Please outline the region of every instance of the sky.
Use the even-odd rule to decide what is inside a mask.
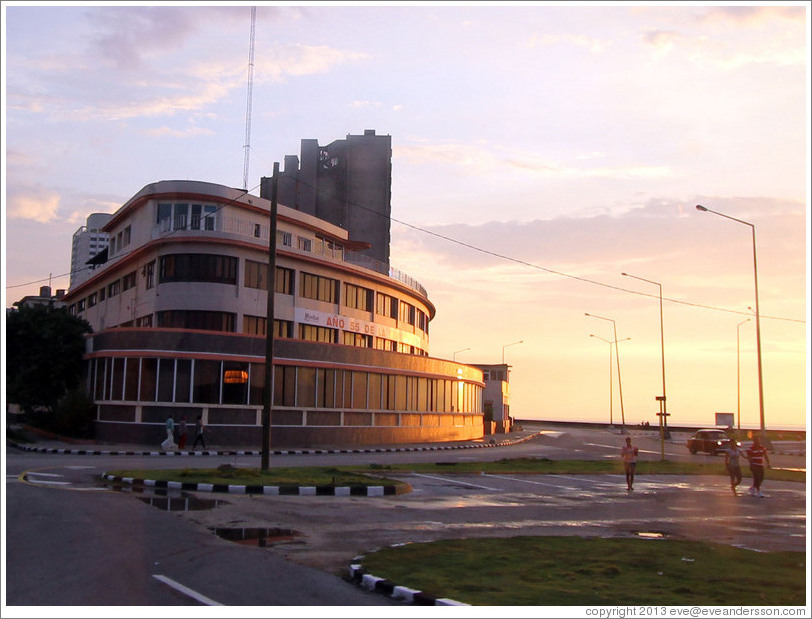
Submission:
[[[470,363],[510,363],[511,414],[516,418],[656,424],[665,373],[669,425],[714,425],[716,412],[734,413],[743,428],[760,427],[755,304],[758,278],[764,417],[766,427],[806,427],[808,405],[810,96],[809,3],[722,4],[576,3],[304,3],[257,4],[247,187],[258,196],[260,182],[285,155],[299,154],[302,138],[325,144],[372,129],[393,139],[391,264],[423,283],[438,311],[430,327],[430,355]],[[55,290],[69,286],[71,236],[91,212],[113,212],[144,186],[158,180],[189,179],[242,187],[246,152],[251,5],[3,3],[3,291],[5,307],[49,284]]]

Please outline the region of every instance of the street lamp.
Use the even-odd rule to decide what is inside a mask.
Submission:
[[[618,371],[619,395],[620,400],[622,421],[621,424],[621,434],[627,434],[625,427],[625,414],[623,402],[622,391],[621,373],[620,371],[619,354],[617,344],[615,347],[617,369]],[[615,321],[612,319],[599,316],[587,313],[585,313],[585,316],[609,321],[613,323],[614,337],[614,342],[618,341]]]
[[[740,383],[740,327],[751,319],[747,319],[737,325],[737,429],[740,433],[741,428],[740,423],[740,390],[741,392]]]
[[[466,351],[470,350],[470,346],[466,348],[460,349],[453,352],[452,359],[453,360],[455,361],[456,355],[457,353]]]
[[[659,292],[660,329],[661,341],[661,354],[662,376],[662,409],[661,413],[662,421],[662,434],[664,438],[670,438],[670,434],[668,430],[667,419],[666,378],[665,369],[664,344],[663,325],[663,306],[662,285],[657,282],[632,275],[624,272],[622,275],[659,286]]]
[[[502,346],[502,364],[506,363],[505,362],[505,354],[504,352],[507,347],[523,343],[523,340],[521,340]]]
[[[603,341],[609,344],[609,379],[610,411],[610,429],[614,427],[613,424],[613,387],[612,356],[612,344],[616,345],[617,341],[611,341],[596,335],[590,333],[590,337],[594,337]],[[625,338],[619,341],[625,341],[632,338]]]
[[[707,208],[701,205],[696,205],[696,209],[702,212],[709,212],[722,217],[750,227],[752,232],[753,254],[755,294],[756,339],[757,343],[758,378],[759,398],[760,426],[762,443],[766,446],[770,445],[766,433],[764,405],[762,363],[759,304],[756,247],[756,236],[754,224],[720,213]]]

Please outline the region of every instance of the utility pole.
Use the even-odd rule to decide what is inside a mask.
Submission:
[[[251,126],[253,78],[254,66],[255,31],[256,11],[256,7],[251,7],[251,21],[250,34],[249,55],[248,78],[246,117],[244,153],[244,174],[243,189],[247,191],[248,187],[249,163]]]
[[[266,349],[265,354],[265,372],[262,420],[262,437],[261,470],[266,472],[269,468],[269,460],[271,436],[271,417],[273,398],[274,320],[275,312],[275,277],[277,226],[277,195],[279,163],[275,162],[273,168],[269,230],[269,249],[267,287]]]

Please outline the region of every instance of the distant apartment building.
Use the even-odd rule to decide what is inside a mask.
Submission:
[[[63,299],[65,295],[65,289],[57,289],[56,294],[52,294],[52,290],[50,286],[40,286],[39,295],[29,295],[14,303],[17,308],[28,307],[40,305],[54,307],[66,307]]]
[[[274,329],[272,440],[273,446],[352,445],[477,439],[483,436],[482,393],[485,386],[481,369],[429,356],[429,324],[437,311],[418,281],[356,252],[371,245],[365,238],[354,239],[347,229],[303,210],[278,203],[275,273],[269,274],[270,201],[237,189],[200,181],[161,181],[147,185],[112,214],[100,231],[109,235],[109,249],[87,279],[72,287],[64,299],[70,312],[87,320],[93,330],[87,341],[87,389],[96,403],[96,433],[101,440],[161,443],[166,417],[204,420],[218,444],[259,445],[262,438],[266,329]],[[269,289],[274,293],[274,316],[267,315]]]
[[[278,202],[296,210],[306,213],[346,230],[351,241],[365,241],[370,246],[358,252],[388,266],[390,241],[392,151],[390,135],[376,135],[375,130],[365,130],[363,135],[349,135],[343,140],[338,140],[321,147],[315,139],[302,139],[300,157],[289,155],[284,158],[284,168],[280,171],[277,189]],[[260,197],[271,200],[271,179],[266,177],[262,179]]]
[[[70,284],[71,288],[89,279],[98,265],[87,263],[95,256],[108,248],[109,234],[103,231],[104,226],[112,219],[112,213],[92,213],[88,217],[85,225],[81,227],[74,233],[72,242]]]

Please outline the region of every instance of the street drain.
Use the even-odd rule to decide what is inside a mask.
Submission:
[[[221,505],[227,505],[228,502],[216,499],[202,499],[191,495],[171,496],[147,496],[137,497],[143,502],[165,511],[191,511],[208,510],[213,509]]]
[[[278,543],[292,541],[297,537],[302,536],[300,532],[289,529],[273,528],[213,528],[212,531],[221,538],[226,540],[245,545],[264,547]]]

